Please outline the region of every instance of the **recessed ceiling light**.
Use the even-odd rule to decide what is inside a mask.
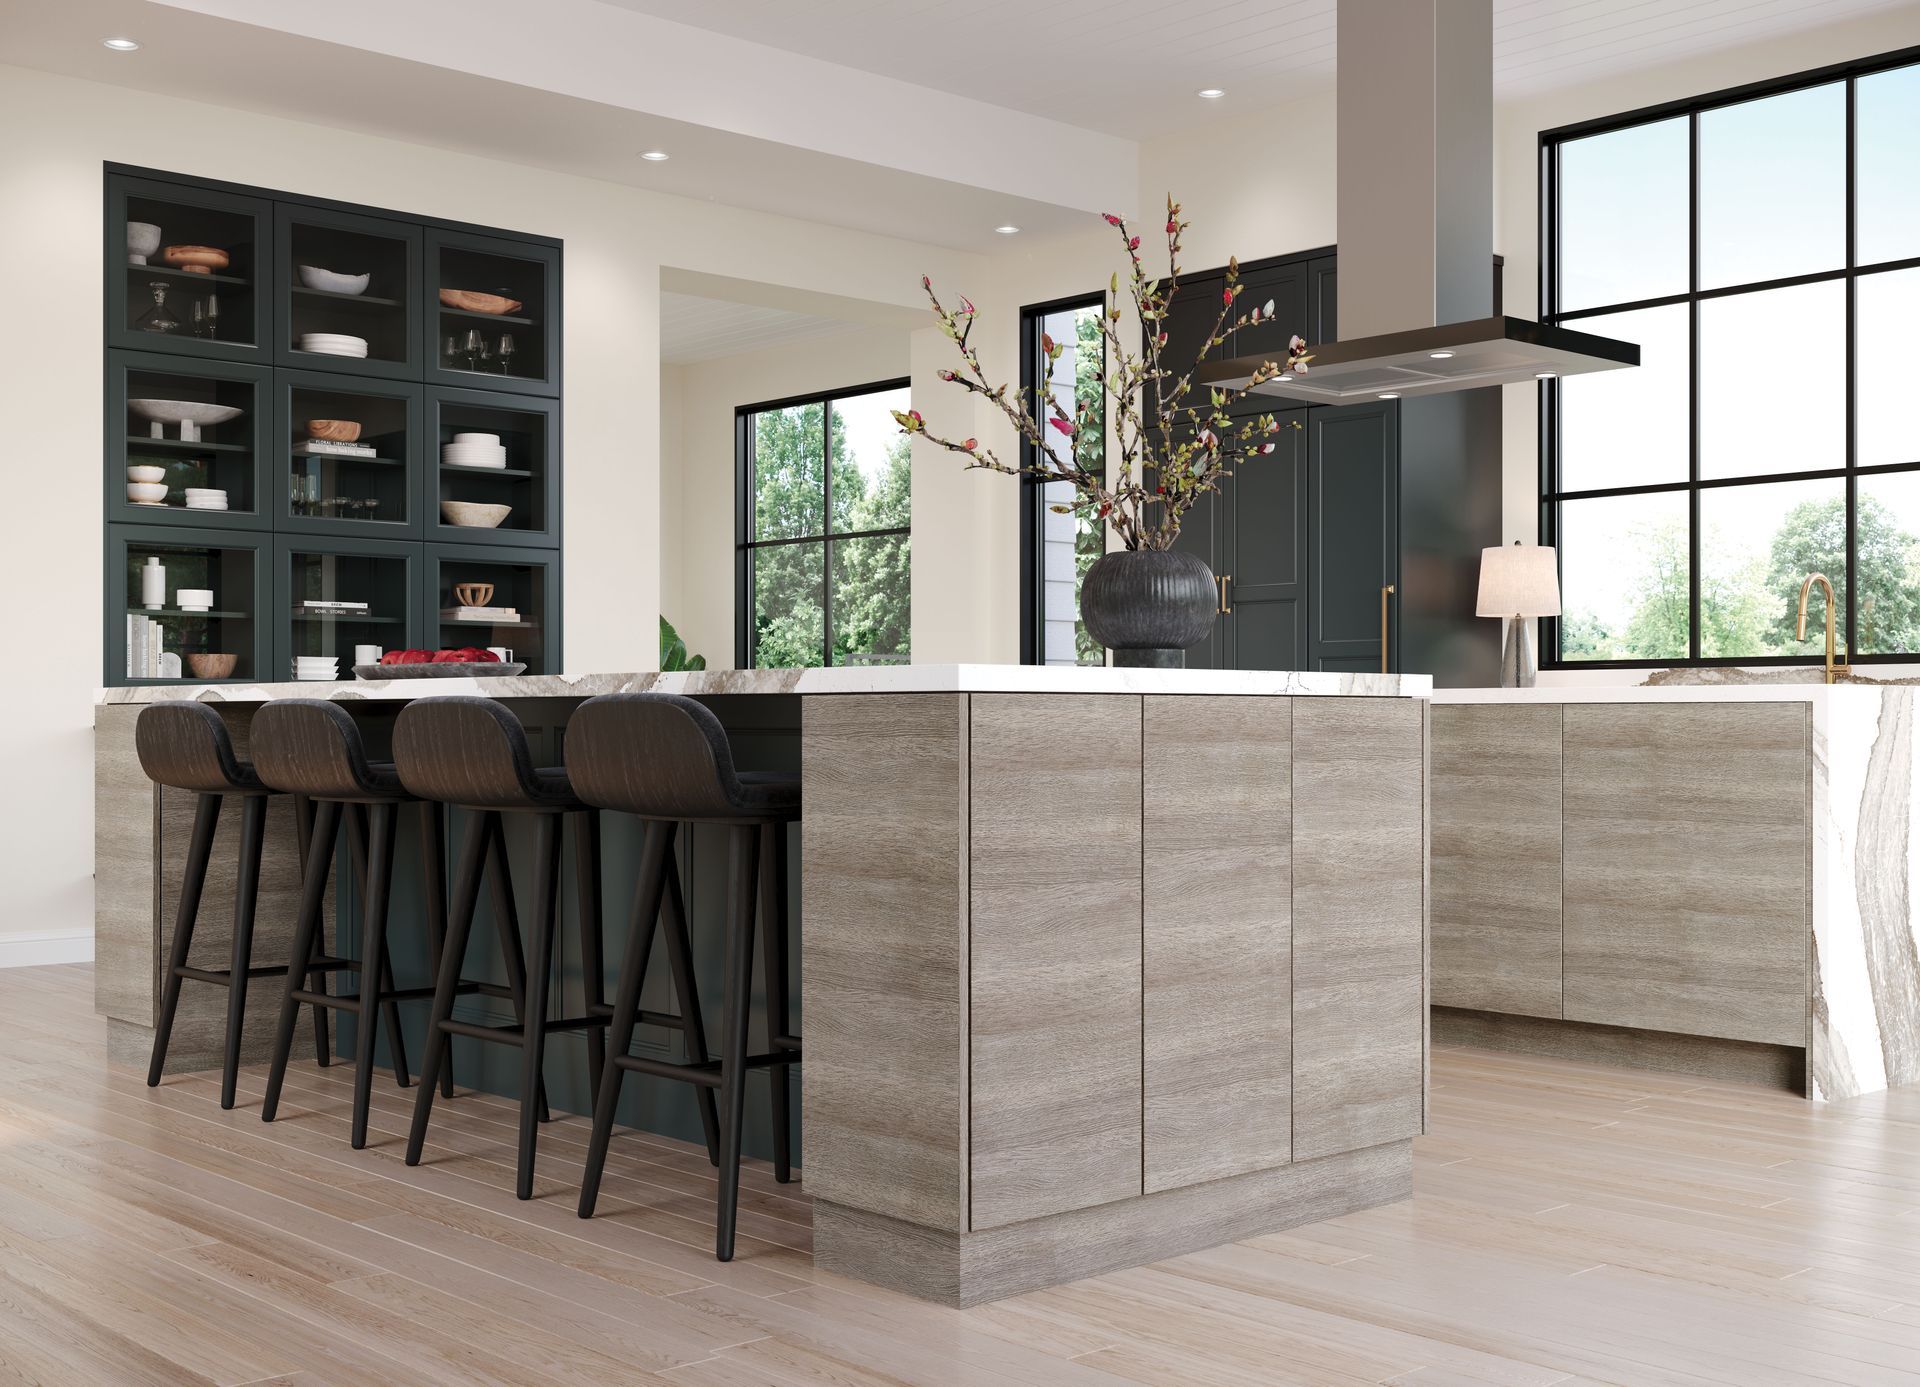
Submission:
[[[1441,360],[1450,359],[1456,354],[1452,351],[1448,350],[1429,352],[1430,359]]]
[[[1400,397],[1398,392],[1383,392],[1378,395],[1379,399],[1387,400],[1396,399]]]
[[[667,161],[670,157],[668,153],[658,150],[649,150],[642,153],[640,157],[645,160],[655,162]]]
[[[1223,89],[1215,88],[1208,88],[1197,91],[1197,95],[1202,99],[1215,100],[1222,98],[1226,94]]]
[[[1536,373],[1536,379],[1541,380],[1550,380],[1557,377],[1557,373],[1552,371],[1547,371]]]
[[[997,234],[1008,235],[1016,234],[1021,230],[1018,226],[1010,224],[1006,224],[995,227],[995,230]]]
[[[136,51],[140,46],[137,42],[131,39],[122,37],[111,37],[103,41],[103,46],[117,52],[129,52]]]

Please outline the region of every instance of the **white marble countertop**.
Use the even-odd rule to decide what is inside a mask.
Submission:
[[[1874,694],[1889,686],[1879,684],[1755,683],[1747,684],[1606,685],[1590,684],[1527,688],[1448,688],[1435,690],[1431,696],[1435,704],[1697,703],[1809,702],[1823,705],[1831,695]]]
[[[337,701],[399,700],[460,695],[500,698],[584,698],[611,692],[654,691],[692,695],[761,694],[828,695],[945,692],[1301,696],[1430,697],[1433,683],[1428,676],[1345,673],[1132,669],[1001,664],[912,664],[794,670],[728,670],[667,674],[641,672],[507,677],[309,682],[146,685],[98,690],[98,704],[138,704],[177,699],[246,703],[285,698],[318,698]]]

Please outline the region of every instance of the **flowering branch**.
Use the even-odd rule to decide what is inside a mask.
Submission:
[[[1043,333],[1041,374],[1034,403],[991,383],[969,341],[977,310],[964,295],[957,310],[945,307],[925,275],[921,281],[943,330],[960,352],[963,370],[941,369],[939,376],[989,403],[1005,417],[1032,451],[1030,462],[1007,463],[973,437],[958,440],[931,433],[918,410],[893,412],[903,431],[966,458],[968,467],[1074,485],[1074,501],[1050,506],[1060,514],[1086,514],[1111,526],[1126,549],[1166,549],[1174,543],[1186,511],[1233,473],[1234,464],[1274,453],[1281,429],[1301,427],[1268,414],[1242,417],[1230,407],[1251,391],[1286,372],[1305,374],[1311,358],[1298,334],[1290,338],[1284,361],[1261,361],[1243,387],[1210,387],[1203,403],[1193,400],[1196,371],[1238,331],[1272,321],[1272,301],[1237,316],[1233,310],[1242,290],[1237,259],[1228,263],[1218,311],[1192,366],[1176,376],[1163,362],[1172,306],[1179,290],[1182,235],[1188,225],[1169,196],[1165,229],[1169,271],[1164,280],[1147,275],[1140,239],[1117,214],[1104,218],[1120,234],[1129,266],[1124,308],[1119,272],[1112,275],[1097,325],[1108,363],[1099,373],[1102,396],[1111,403],[1119,454],[1111,473],[1088,465],[1082,457],[1104,458],[1104,450],[1086,441],[1106,424],[1096,400],[1076,398],[1069,412],[1053,389],[1054,368],[1065,348]],[[1121,341],[1118,326],[1127,307],[1140,323],[1142,349],[1133,353]]]

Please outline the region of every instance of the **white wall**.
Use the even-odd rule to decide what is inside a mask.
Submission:
[[[94,692],[101,679],[102,161],[114,161],[550,235],[566,240],[565,666],[573,670],[651,668],[657,659],[661,474],[657,298],[661,263],[717,274],[751,273],[769,283],[912,307],[919,304],[919,276],[970,277],[980,261],[960,253],[437,150],[3,66],[0,73],[0,234],[32,271],[10,277],[5,297],[10,326],[0,339],[9,432],[6,469],[17,504],[33,493],[32,513],[18,505],[7,567],[23,599],[0,682],[0,762],[15,793],[0,801],[0,937],[91,925],[91,730]]]
[[[673,534],[679,557],[677,572],[662,587],[675,595],[663,608],[693,652],[705,656],[708,668],[723,669],[735,666],[735,407],[909,375],[909,332],[882,328],[851,328],[845,333],[697,363],[662,368],[662,537]],[[923,576],[916,535],[913,577],[915,591],[940,588],[942,579],[930,571]],[[664,440],[670,426],[678,431],[677,447],[669,447]],[[918,648],[919,622],[915,621],[915,658],[926,663]]]

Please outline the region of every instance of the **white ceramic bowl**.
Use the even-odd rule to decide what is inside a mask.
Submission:
[[[190,487],[184,489],[184,494],[190,497],[198,496],[205,497],[216,497],[223,498],[228,494],[225,488],[194,488]]]
[[[456,445],[477,445],[494,446],[499,445],[500,439],[497,434],[464,432],[455,434],[452,441]]]
[[[300,350],[312,354],[322,354],[358,358],[368,357],[368,350],[365,344],[357,347],[343,344],[302,344]]]
[[[127,245],[130,264],[146,265],[151,256],[158,250],[162,236],[162,230],[158,225],[130,220],[127,224]]]
[[[185,508],[209,511],[226,511],[230,508],[226,502],[206,502],[188,501]]]
[[[210,608],[215,600],[213,590],[193,589],[176,589],[176,604],[182,608],[195,607]]]
[[[455,501],[441,501],[440,510],[443,520],[454,526],[476,528],[496,528],[507,518],[513,508],[509,505]]]
[[[190,423],[200,426],[216,425],[240,416],[244,411],[239,407],[199,402],[142,398],[127,400],[129,410],[141,418],[160,423]]]
[[[359,295],[365,292],[370,282],[370,274],[345,274],[310,265],[299,265],[298,270],[301,281],[307,288],[346,295]]]
[[[153,465],[130,465],[127,470],[129,482],[149,484],[163,482],[165,478],[165,467]]]
[[[127,487],[128,500],[141,503],[152,504],[164,503],[169,490],[164,483],[152,483],[130,482]]]
[[[315,333],[301,334],[300,340],[312,343],[348,344],[364,344],[365,340],[356,335],[333,333]]]

